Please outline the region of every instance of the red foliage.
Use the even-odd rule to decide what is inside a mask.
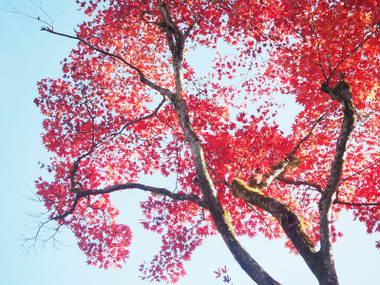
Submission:
[[[260,233],[269,238],[281,237],[283,232],[276,220],[265,212],[233,197],[226,184],[236,177],[248,181],[251,176],[265,175],[290,152],[311,130],[318,118],[325,116],[296,154],[300,164],[286,170],[284,177],[294,180],[311,182],[324,188],[327,182],[340,129],[342,113],[338,104],[320,90],[323,82],[333,86],[343,78],[350,84],[359,117],[348,153],[338,198],[347,204],[337,204],[333,209],[335,218],[342,209],[353,210],[355,217],[366,223],[369,233],[380,230],[380,207],[354,207],[348,203],[380,203],[380,155],[378,141],[380,126],[379,65],[379,7],[376,0],[333,1],[321,0],[293,0],[261,1],[242,0],[236,1],[176,0],[166,1],[176,26],[184,34],[190,31],[184,48],[196,51],[200,46],[212,49],[209,54],[216,57],[208,74],[200,79],[186,54],[183,63],[185,89],[181,95],[186,101],[192,126],[201,141],[206,160],[221,203],[230,214],[237,235],[255,236]],[[76,1],[91,19],[78,27],[78,37],[83,39],[62,64],[63,78],[41,80],[38,85],[40,96],[34,101],[45,117],[43,143],[53,155],[51,169],[56,175],[52,182],[37,180],[37,188],[53,218],[71,227],[90,264],[106,267],[119,266],[127,256],[132,233],[128,226],[116,224],[117,212],[107,194],[82,197],[73,205],[78,191],[100,189],[120,183],[137,182],[140,174],[161,173],[164,177],[175,173],[180,193],[203,196],[194,182],[195,174],[193,158],[173,105],[167,100],[158,106],[163,97],[143,83],[138,70],[149,80],[158,86],[173,90],[175,86],[171,52],[166,41],[157,0],[96,0]],[[217,233],[208,211],[189,201],[173,202],[170,198],[154,195],[141,204],[145,218],[143,226],[162,235],[163,244],[159,254],[140,268],[145,278],[175,282],[184,274],[183,264],[206,237]],[[306,231],[315,244],[319,241],[318,191],[307,185],[300,186],[275,181],[264,190],[265,194],[286,204],[302,219]],[[276,97],[289,93],[304,108],[296,117],[290,134],[283,134],[276,122]],[[334,239],[339,233],[334,229]]]

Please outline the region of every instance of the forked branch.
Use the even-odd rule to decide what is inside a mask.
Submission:
[[[203,208],[208,208],[207,204],[199,197],[192,193],[188,194],[180,193],[176,193],[169,190],[165,188],[155,187],[150,186],[138,183],[126,183],[122,184],[116,184],[102,189],[82,190],[78,192],[79,197],[84,197],[111,193],[117,191],[129,189],[138,189],[155,194],[165,196],[170,198],[174,201],[189,201],[194,203]]]
[[[243,181],[236,178],[231,182],[232,192],[235,196],[242,198],[246,202],[268,212],[277,219],[277,220],[281,225],[283,229],[295,247],[304,259],[307,264],[314,274],[317,276],[320,270],[320,255],[317,253],[313,243],[308,236],[304,229],[301,221],[298,217],[297,214],[292,211],[290,207],[279,201],[264,194],[259,187],[250,187]]]
[[[50,219],[53,220],[60,220],[64,221],[66,217],[74,213],[80,199],[87,197],[105,194],[109,194],[113,192],[129,189],[138,189],[158,195],[166,196],[170,198],[174,201],[189,201],[194,203],[203,208],[208,209],[207,205],[201,198],[196,195],[192,193],[188,194],[180,193],[176,193],[164,188],[150,186],[138,183],[126,183],[122,184],[117,184],[107,187],[100,189],[94,189],[86,190],[77,188],[75,191],[76,195],[72,207],[68,211]]]

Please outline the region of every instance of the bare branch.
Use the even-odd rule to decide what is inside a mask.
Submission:
[[[34,234],[31,236],[22,238],[23,241],[22,244],[26,251],[29,253],[31,249],[35,249],[38,244],[42,244],[43,248],[48,242],[52,242],[53,246],[57,247],[57,244],[62,245],[60,241],[57,240],[56,235],[59,233],[62,226],[67,226],[67,224],[63,221],[59,223],[50,226],[48,225],[55,219],[50,217],[52,212],[48,210],[48,211],[42,213],[36,214],[28,214],[33,219],[30,225],[34,224],[37,220],[38,223],[35,227]],[[35,197],[33,200],[34,202],[43,203],[49,202],[55,209],[60,215],[60,210],[54,202],[55,201],[47,201],[40,198],[37,194],[33,193]],[[45,234],[44,230],[47,230],[48,233]],[[39,221],[44,220],[41,222]]]
[[[378,160],[366,167],[345,178],[341,180],[340,184],[342,184],[354,177],[362,173],[363,172],[364,172],[371,168],[377,164],[380,163],[380,159]]]
[[[302,139],[299,142],[294,148],[290,154],[289,153],[289,157],[293,157],[304,142],[310,138],[312,134],[315,129],[319,124],[322,120],[329,112],[328,111],[323,114],[316,120],[308,134]]]
[[[188,194],[179,193],[175,193],[165,188],[153,187],[138,183],[126,183],[124,184],[117,184],[101,189],[83,190],[79,190],[78,195],[80,198],[90,196],[104,194],[108,194],[117,191],[128,189],[138,189],[160,195],[166,196],[173,199],[175,201],[189,201],[194,203],[204,208],[208,209],[207,204],[200,198],[196,195],[192,193]]]
[[[336,201],[335,199],[334,204],[341,204],[349,206],[360,207],[376,206],[380,206],[380,203],[358,203],[348,202],[337,200]]]
[[[280,176],[281,177],[277,177],[277,181],[278,180],[286,184],[296,185],[300,186],[299,185],[309,186],[315,188],[315,190],[319,192],[319,193],[323,193],[323,191],[320,185],[318,184],[307,181],[297,181],[293,180]]]
[[[57,19],[59,15],[57,16],[53,19],[46,11],[43,7],[42,3],[37,4],[34,2],[30,0],[29,2],[41,12],[44,16],[48,18],[48,20],[44,20],[40,15],[31,8],[30,9],[32,13],[22,11],[9,2],[9,4],[13,10],[4,10],[4,11],[12,13],[21,15],[38,21],[46,25],[50,28],[53,29],[55,20]]]

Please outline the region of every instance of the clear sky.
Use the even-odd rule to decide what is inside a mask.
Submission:
[[[107,271],[87,266],[84,255],[80,252],[71,233],[65,230],[58,238],[65,244],[56,248],[49,243],[43,248],[39,247],[27,254],[22,246],[23,236],[34,234],[32,221],[37,221],[27,213],[37,214],[43,210],[42,206],[32,201],[34,189],[33,181],[45,173],[38,167],[38,161],[48,161],[48,156],[41,144],[41,116],[32,101],[37,96],[36,82],[45,77],[57,78],[61,72],[59,63],[76,43],[71,40],[55,36],[39,31],[40,24],[26,17],[0,11],[0,176],[1,180],[0,217],[0,284],[9,285],[17,284],[44,285],[89,284],[93,285],[114,284],[151,284],[139,280],[138,266],[144,260],[149,261],[158,250],[160,245],[160,237],[143,230],[137,220],[141,217],[137,202],[145,196],[136,190],[114,195],[114,200],[121,212],[120,221],[129,224],[134,232],[134,244],[131,248],[131,256],[122,270]],[[345,214],[338,226],[345,236],[334,246],[337,269],[341,284],[378,284],[380,277],[380,251],[375,249],[374,240],[380,240],[380,235],[367,236],[363,225],[352,221],[349,215]],[[294,285],[317,284],[315,279],[299,256],[290,255],[280,241],[269,241],[258,238],[254,239],[243,239],[243,243],[261,265],[281,283]],[[189,275],[177,283],[181,285],[196,284],[224,284],[220,279],[216,279],[213,271],[226,265],[235,285],[253,284],[235,262],[220,238],[216,237],[208,240],[195,253],[192,260],[185,267]],[[73,1],[45,0],[44,8],[52,17],[59,15],[55,27],[58,31],[71,33],[73,28],[81,20]],[[9,2],[21,9],[30,6],[28,1],[12,0]],[[0,8],[12,9],[6,0],[0,0]],[[145,183],[157,185],[157,179]]]

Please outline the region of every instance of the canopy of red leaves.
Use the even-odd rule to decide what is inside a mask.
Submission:
[[[318,216],[318,200],[321,192],[310,184],[319,184],[322,190],[327,182],[341,123],[342,112],[337,103],[320,90],[322,82],[333,86],[343,78],[352,88],[354,102],[359,116],[347,157],[338,197],[343,204],[336,204],[333,209],[335,219],[342,209],[351,209],[355,217],[366,224],[369,233],[380,230],[380,207],[351,207],[350,203],[380,203],[380,153],[378,139],[380,133],[379,58],[380,26],[379,4],[372,0],[286,0],[264,1],[242,0],[173,0],[164,2],[171,10],[173,21],[184,34],[188,32],[183,63],[185,89],[183,95],[187,103],[193,128],[201,140],[207,163],[222,205],[230,214],[236,233],[253,237],[260,233],[269,238],[277,238],[283,235],[280,225],[263,211],[233,197],[227,186],[232,179],[238,177],[246,181],[266,173],[286,156],[311,130],[318,120],[318,125],[296,154],[299,164],[285,171],[284,178],[311,183],[294,186],[277,180],[265,189],[266,194],[287,204],[301,217],[308,234],[315,243],[319,241]],[[191,153],[172,104],[141,81],[141,74],[162,88],[175,89],[171,53],[162,28],[161,14],[156,0],[76,0],[90,20],[78,26],[77,37],[83,39],[62,63],[63,76],[57,79],[43,79],[38,83],[39,95],[35,102],[45,117],[43,124],[43,144],[53,154],[49,170],[55,174],[53,181],[37,180],[37,188],[53,218],[72,229],[90,264],[102,267],[118,267],[127,257],[132,234],[128,227],[117,223],[118,210],[113,207],[108,194],[96,195],[75,199],[76,189],[87,190],[101,189],[112,185],[139,181],[140,174],[160,173],[164,176],[174,175],[178,183],[176,191],[203,197],[194,183],[195,175]],[[147,201],[141,203],[145,219],[142,223],[145,228],[162,235],[163,247],[151,262],[141,266],[145,279],[175,281],[184,274],[183,264],[206,237],[217,233],[208,211],[189,201],[173,201],[167,197],[152,194]],[[291,95],[303,109],[297,116],[289,133],[282,132],[276,120],[277,99],[284,94]],[[205,50],[215,60],[202,76],[197,74],[196,62],[189,56]],[[334,238],[341,233],[334,230]]]

